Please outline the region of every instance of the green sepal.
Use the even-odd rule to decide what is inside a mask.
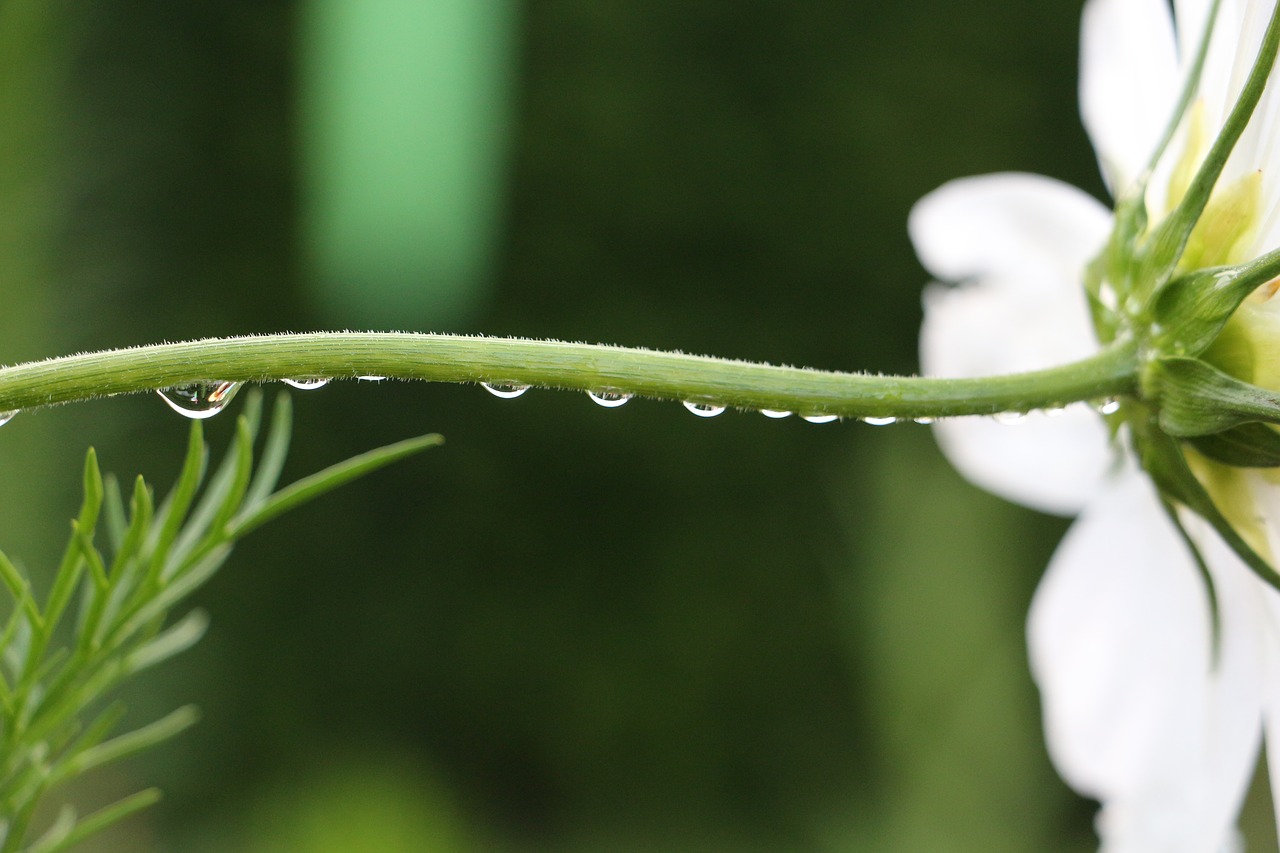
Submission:
[[[1133,430],[1134,446],[1142,466],[1148,473],[1165,500],[1182,504],[1196,513],[1212,526],[1222,539],[1260,579],[1280,592],[1280,576],[1272,566],[1248,544],[1217,507],[1209,493],[1191,470],[1177,441],[1157,427],[1151,418],[1136,418],[1129,423]]]
[[[1143,192],[1139,191],[1118,201],[1114,216],[1114,226],[1104,250],[1085,267],[1084,283],[1095,332],[1102,343],[1111,343],[1122,325],[1118,311],[1122,302],[1127,299],[1134,274],[1135,245],[1148,226],[1148,219]]]
[[[1280,394],[1239,380],[1198,359],[1181,357],[1159,359],[1147,366],[1143,384],[1150,397],[1158,401],[1160,426],[1168,435],[1187,438],[1217,433],[1251,422],[1280,423]]]
[[[1190,438],[1189,443],[1200,453],[1211,460],[1234,467],[1267,468],[1280,466],[1280,434],[1264,424],[1255,422],[1241,425],[1218,433]]]
[[[1154,325],[1162,330],[1156,339],[1160,351],[1184,355],[1197,355],[1206,349],[1250,292],[1238,286],[1241,279],[1237,271],[1229,267],[1209,267],[1176,277],[1159,290],[1153,300],[1151,308]]]
[[[1152,300],[1152,317],[1155,326],[1162,330],[1155,336],[1155,344],[1160,351],[1180,355],[1198,355],[1208,348],[1246,298],[1260,287],[1280,275],[1280,251],[1273,251],[1246,264],[1205,268],[1174,278],[1161,288]]]

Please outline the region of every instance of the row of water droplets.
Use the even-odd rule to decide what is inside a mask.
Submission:
[[[1055,417],[1064,414],[1071,405],[1086,406],[1103,415],[1110,415],[1120,411],[1120,400],[1113,398],[1106,398],[1086,403],[1064,405],[1038,410],[1047,417]],[[617,408],[628,402],[634,395],[616,389],[588,390],[587,395],[595,403],[606,408]],[[686,400],[681,403],[690,413],[702,418],[712,418],[727,411],[726,405],[702,400]],[[512,399],[522,395],[532,387],[526,384],[480,382],[481,386],[495,396],[504,399]],[[1002,424],[1011,425],[1022,423],[1030,413],[1023,411],[1010,411],[990,415],[992,419]],[[854,419],[866,424],[876,426],[890,425],[908,420],[891,416],[881,417],[865,416]],[[830,423],[841,419],[839,415],[827,413],[813,413],[800,416],[803,421],[818,424]],[[760,409],[760,413],[772,419],[781,419],[794,415],[790,410]],[[917,424],[934,424],[937,418],[922,416],[908,419]]]
[[[588,398],[600,406],[606,408],[617,408],[631,400],[634,395],[615,389],[600,389],[587,391]],[[518,398],[532,386],[513,383],[496,383],[480,382],[481,386],[495,396],[504,399]],[[712,402],[688,400],[682,402],[685,408],[698,417],[709,418],[719,415],[726,411],[726,406]],[[837,415],[816,414],[805,416],[805,420],[815,423],[825,423],[839,419]],[[781,418],[789,416],[791,412],[765,409],[761,412],[770,418]]]
[[[176,412],[192,419],[210,418],[222,411],[243,385],[239,382],[210,380],[185,383],[157,390],[157,394]],[[588,397],[599,406],[616,409],[631,400],[634,395],[617,389],[606,388],[588,391]],[[522,396],[532,386],[518,383],[481,382],[481,387],[500,399],[512,399]],[[687,400],[682,403],[688,411],[701,418],[715,417],[728,410],[725,405],[703,400]],[[331,379],[323,377],[304,377],[281,380],[299,390],[313,390],[326,386]],[[1120,402],[1112,397],[1085,404],[1103,416],[1119,412]],[[1005,424],[1016,424],[1025,420],[1027,412],[1001,412],[991,416],[996,421]],[[820,424],[838,421],[840,416],[828,413],[812,413],[799,416],[806,422]],[[891,417],[862,417],[855,420],[874,426],[889,425],[905,420]],[[789,418],[794,413],[784,410],[760,409],[761,414],[773,419]],[[12,419],[18,410],[0,411],[0,427]],[[1042,410],[1045,415],[1054,416],[1065,413],[1067,406]],[[916,416],[913,421],[920,424],[933,424],[936,418]],[[382,381],[386,377],[369,375],[356,377],[365,381]]]
[[[239,390],[243,383],[227,381],[199,381],[158,389],[156,393],[176,412],[192,419],[203,419],[211,417],[222,411]],[[300,390],[315,390],[328,384],[331,380],[325,377],[301,377],[281,380],[286,384]],[[370,375],[356,378],[367,381],[382,381],[386,377]]]

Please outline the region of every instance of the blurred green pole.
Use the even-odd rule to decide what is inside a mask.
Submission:
[[[482,307],[492,275],[494,248],[500,228],[510,107],[516,8],[513,0],[311,0],[303,6],[301,50],[303,198],[304,242],[313,300],[324,324],[384,329],[457,330]]]
[[[65,81],[67,42],[62,22],[66,20],[65,9],[46,0],[6,0],[0,3],[0,363],[12,363],[54,355],[49,308],[55,288],[53,240],[60,208],[54,175],[60,149],[60,110],[66,102]],[[0,546],[16,557],[49,553],[62,534],[64,513],[54,506],[54,496],[61,493],[58,475],[80,467],[76,460],[69,469],[55,468],[49,424],[21,417],[5,427],[0,439]]]

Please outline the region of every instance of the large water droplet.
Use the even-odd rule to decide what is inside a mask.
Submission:
[[[885,417],[865,417],[860,420],[869,425],[876,426],[891,425],[897,423],[897,418],[892,416]]]
[[[760,413],[767,417],[774,419],[779,419],[788,417],[792,415],[792,412],[784,410],[761,409]]]
[[[726,406],[706,402],[694,401],[683,401],[683,405],[691,412],[700,417],[707,418],[716,416],[722,413],[726,410]]]
[[[320,388],[328,384],[330,380],[327,378],[315,377],[312,378],[282,379],[284,383],[300,390],[312,390]]]
[[[623,405],[631,399],[633,395],[615,390],[609,389],[603,389],[598,391],[594,390],[587,392],[590,399],[597,404],[606,408],[615,408]]]
[[[807,422],[817,424],[823,424],[833,422],[837,420],[839,415],[822,413],[824,414],[817,414],[803,415],[802,419]]]
[[[1010,411],[1005,412],[1000,412],[993,415],[994,420],[1001,424],[1010,425],[1014,425],[1022,423],[1026,418],[1026,412]]]
[[[512,399],[520,396],[526,392],[532,386],[512,383],[495,383],[481,382],[482,387],[495,396],[504,399]]]
[[[18,414],[18,410],[9,410],[5,411],[0,411],[0,426],[1,426],[7,423],[11,420]]]
[[[184,416],[194,419],[202,419],[211,417],[219,413],[235,395],[242,385],[238,382],[220,381],[201,381],[188,383],[157,390],[157,394],[173,409]]]

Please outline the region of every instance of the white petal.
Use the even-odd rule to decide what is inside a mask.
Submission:
[[[1275,644],[1280,642],[1280,600],[1273,591],[1267,590],[1264,598],[1268,612],[1268,629],[1263,635],[1268,644],[1267,670],[1262,682],[1265,692],[1264,707],[1265,711],[1264,724],[1268,754],[1268,772],[1273,798],[1273,808],[1280,825],[1280,655]]]
[[[1198,49],[1213,0],[1172,0],[1179,51],[1185,65]],[[1222,5],[1230,5],[1234,0],[1226,0]]]
[[[1174,30],[1167,0],[1090,0],[1084,10],[1082,27],[1080,96],[1082,119],[1092,141],[1105,179],[1114,196],[1123,191],[1146,167],[1165,128],[1171,118],[1178,99],[1180,80]]]
[[[998,283],[1014,291],[1051,290],[1067,292],[1083,306],[1079,284],[1081,268],[1103,247],[1111,226],[1110,211],[1097,200],[1071,185],[1043,176],[1023,173],[999,173],[952,180],[917,201],[909,216],[908,230],[919,258],[927,270],[939,280],[954,282],[977,277],[996,276]]]
[[[1097,350],[1081,282],[1083,268],[1105,242],[1110,225],[1110,214],[1100,203],[1073,187],[1038,175],[1002,174],[952,181],[919,201],[910,215],[909,231],[925,267],[940,279],[965,282],[957,288],[931,287],[925,294],[925,319],[921,334],[921,366],[925,374],[951,377],[988,376],[1049,367],[1086,357]],[[1036,414],[1014,427],[980,418],[948,420],[935,427],[938,440],[952,462],[970,481],[1012,500],[1049,512],[1072,514],[1083,506],[1112,460],[1103,423],[1088,410],[1074,410],[1053,419]]]
[[[1249,574],[1250,588],[1246,600],[1255,607],[1261,674],[1257,680],[1264,691],[1264,723],[1269,760],[1269,773],[1277,817],[1280,821],[1280,595],[1268,585]],[[1280,487],[1268,482],[1265,476],[1252,472],[1248,475],[1250,488],[1273,555],[1280,554]],[[1248,572],[1241,566],[1240,573]]]
[[[1032,669],[1042,693],[1048,747],[1059,772],[1076,790],[1103,802],[1097,825],[1106,851],[1154,851],[1195,853],[1220,849],[1230,837],[1258,751],[1261,700],[1257,687],[1256,634],[1252,620],[1230,618],[1238,605],[1237,586],[1225,591],[1222,644],[1216,668],[1212,662],[1209,602],[1199,573],[1145,478],[1130,470],[1106,486],[1063,540],[1033,601],[1028,628]]]
[[[1203,105],[1211,137],[1216,135],[1229,111],[1237,98],[1256,56],[1271,5],[1251,0],[1222,0],[1197,94]],[[1202,37],[1210,6],[1202,0],[1175,0],[1175,10],[1185,54],[1188,60]]]

